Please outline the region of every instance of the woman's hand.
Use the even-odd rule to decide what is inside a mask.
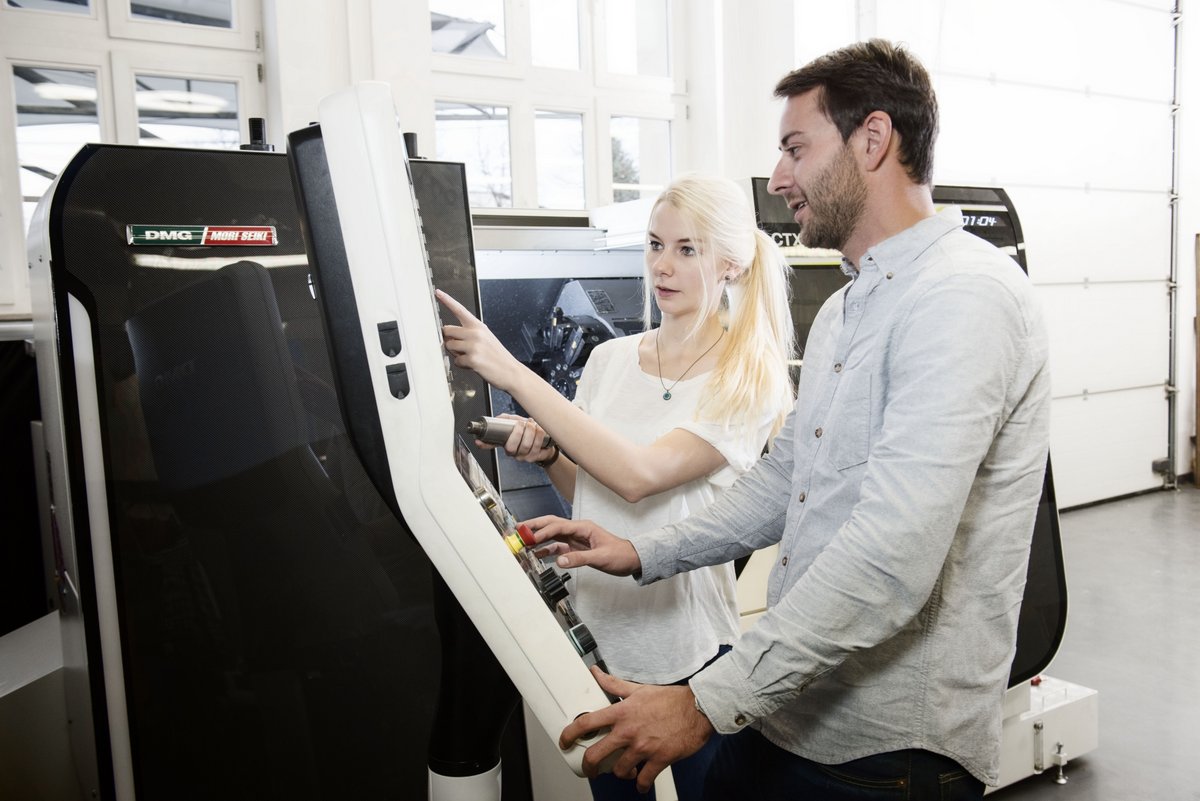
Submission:
[[[504,445],[505,452],[510,456],[520,461],[532,463],[544,461],[554,456],[556,446],[552,444],[548,447],[542,446],[549,438],[545,430],[533,420],[515,415],[504,413],[497,417],[515,422],[513,429]],[[497,446],[476,440],[474,444],[483,449],[491,449]]]
[[[558,554],[556,564],[562,568],[589,566],[606,573],[617,576],[627,576],[641,573],[640,557],[630,541],[616,536],[589,520],[569,520],[555,516],[544,516],[524,522],[532,529],[535,541],[541,546],[536,553],[540,556]]]
[[[445,325],[442,330],[445,349],[451,356],[455,365],[474,370],[489,384],[505,391],[510,391],[523,366],[504,347],[490,330],[468,310],[446,293],[435,289],[435,296],[459,321],[459,325]]]

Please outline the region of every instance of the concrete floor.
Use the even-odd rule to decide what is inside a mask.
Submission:
[[[1200,801],[1200,490],[1190,484],[1177,491],[1158,492],[1064,513],[1060,516],[1068,587],[1068,625],[1061,648],[1044,674],[1099,690],[1100,747],[1067,766],[1068,784],[1055,785],[1052,770],[1030,778],[988,796],[995,801]]]

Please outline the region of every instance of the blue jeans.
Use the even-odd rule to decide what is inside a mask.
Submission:
[[[823,765],[792,754],[769,742],[756,730],[749,728],[723,738],[722,744],[710,767],[703,797],[705,801],[891,801],[977,801],[983,797],[984,785],[952,759],[923,750],[905,750],[879,754],[836,765]]]
[[[719,747],[722,735],[714,734],[704,746],[694,754],[671,765],[671,771],[679,801],[700,801],[709,767]],[[653,787],[646,795],[638,792],[635,780],[618,778],[611,774],[602,774],[596,778],[589,781],[594,801],[655,801],[656,795]],[[730,645],[721,645],[716,655],[703,666],[701,671],[732,649]],[[685,685],[691,676],[673,683],[675,685]]]

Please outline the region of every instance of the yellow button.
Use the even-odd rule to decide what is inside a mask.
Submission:
[[[505,541],[514,555],[520,553],[524,548],[524,544],[520,538],[515,532],[505,537]]]

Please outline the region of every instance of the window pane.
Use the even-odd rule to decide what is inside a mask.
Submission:
[[[445,160],[465,163],[470,206],[475,207],[509,207],[513,206],[509,124],[509,108],[502,106],[440,102],[435,102],[435,129],[437,158]]]
[[[64,12],[86,14],[90,12],[90,0],[7,0],[7,6],[11,8],[17,8],[25,10]]]
[[[197,79],[143,75],[135,75],[135,102],[138,110],[139,144],[185,147],[210,147],[236,149],[240,143],[236,83]]]
[[[654,195],[661,191],[670,180],[670,121],[624,117],[613,117],[610,124],[612,147],[612,182],[614,203]]]
[[[434,53],[446,53],[481,58],[505,59],[504,0],[430,0],[430,9],[433,49]]]
[[[536,66],[569,69],[579,69],[579,37],[578,0],[530,0],[532,63]]]
[[[232,0],[131,0],[130,9],[132,18],[142,20],[153,19],[193,25],[231,29],[233,18]]]
[[[670,75],[669,62],[667,0],[606,0],[606,20],[607,70],[612,73],[652,76],[666,76]]]
[[[535,134],[538,204],[540,208],[571,209],[581,209],[585,207],[585,198],[583,136],[583,114],[537,110],[535,114]]]
[[[17,148],[25,227],[27,231],[35,206],[52,182],[84,143],[100,141],[101,136],[97,110],[97,78],[95,72],[14,65],[13,70],[17,116]]]

